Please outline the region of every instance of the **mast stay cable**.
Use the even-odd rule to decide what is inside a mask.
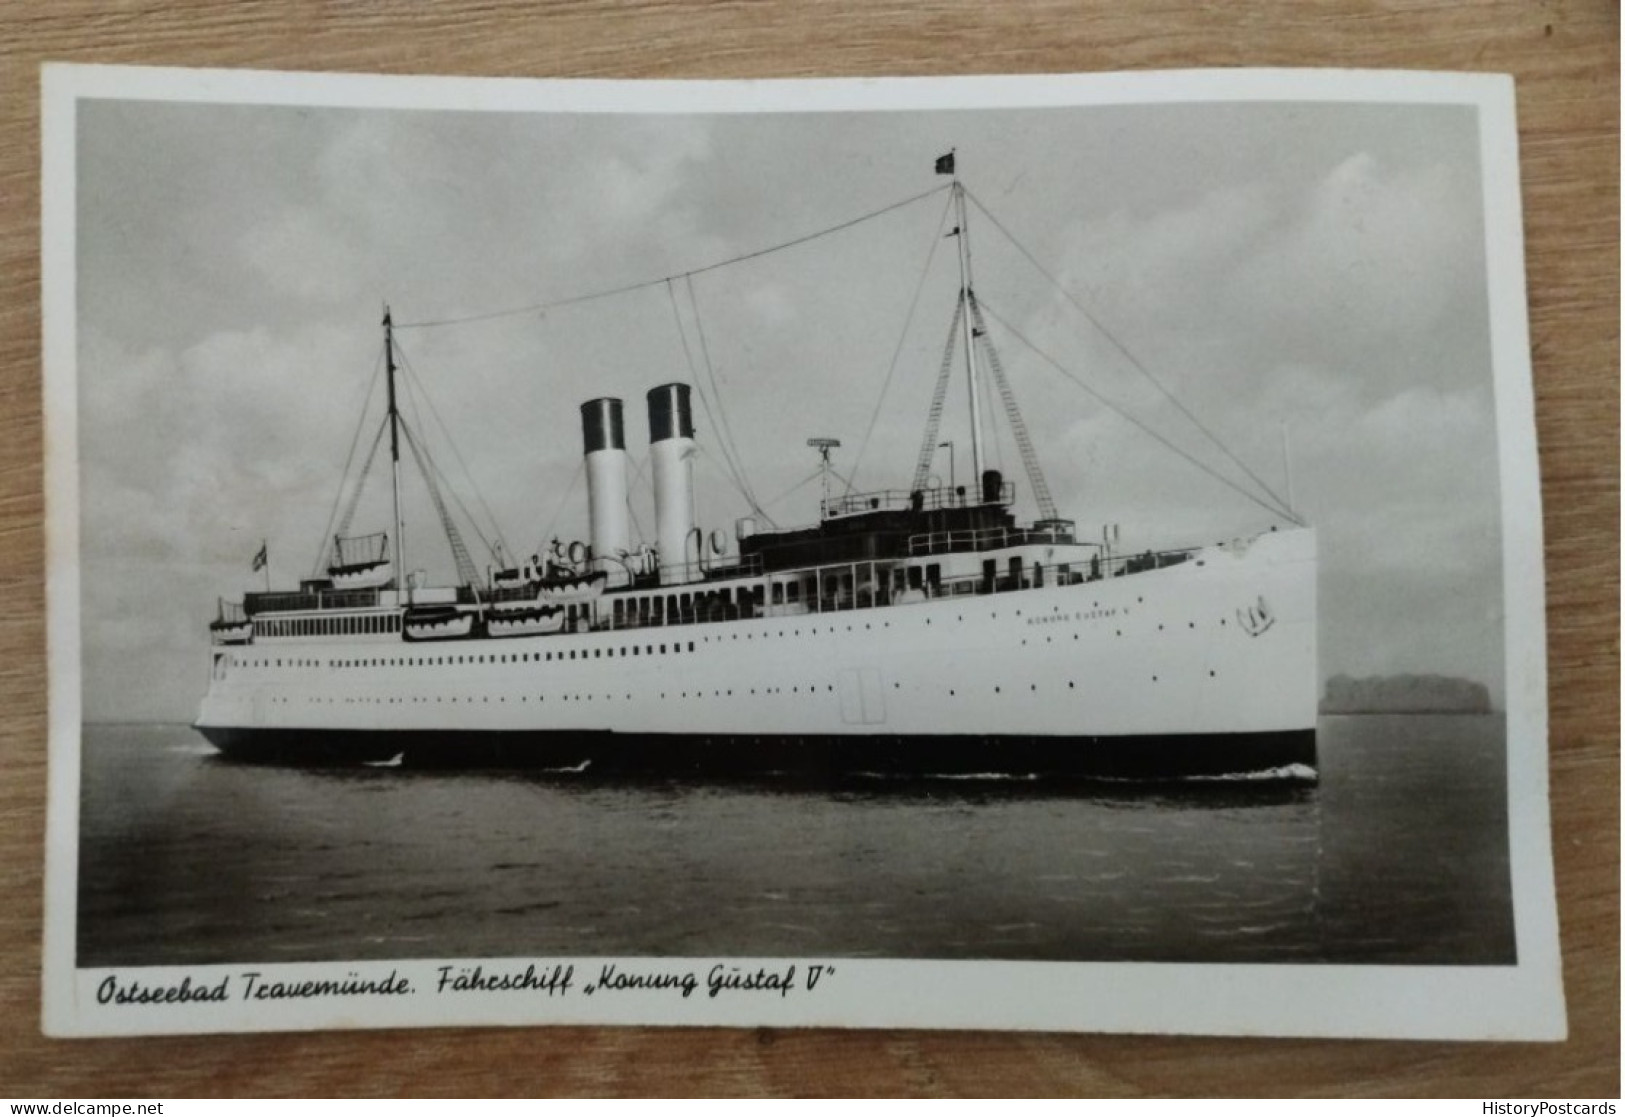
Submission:
[[[1285,507],[1287,503],[1183,404],[1133,353],[1044,266],[968,188],[965,192],[977,208],[1052,286],[1095,327],[1097,331],[1193,425],[1277,504]],[[1291,515],[1294,521],[1301,522],[1295,515]]]
[[[486,537],[478,521],[459,495],[456,488],[435,460],[433,453],[427,443],[413,435],[413,429],[421,431],[427,427],[418,403],[420,393],[430,403],[414,370],[403,364],[402,370],[407,373],[405,398],[413,414],[413,424],[408,424],[404,416],[398,417],[401,427],[416,444],[410,448],[437,512],[461,577],[467,582],[463,558],[467,557],[467,569],[477,571],[460,532],[447,511],[444,495],[446,490],[450,491],[451,499],[489,555],[500,564],[505,561],[506,544],[493,520],[496,544]],[[468,483],[479,493],[470,474]]]
[[[406,436],[406,442],[419,468],[450,545],[460,581],[469,587],[477,587],[479,583],[478,571],[444,500],[440,487],[435,478],[437,472],[426,458],[426,451],[420,446],[418,437],[407,424],[401,423],[401,429]]]
[[[772,521],[757,505],[748,487],[741,477],[739,468],[731,454],[725,432],[712,413],[706,393],[701,386],[698,394],[707,417],[718,436],[729,478],[753,512]],[[672,282],[666,281],[666,286],[674,321],[691,378],[699,387],[700,381],[698,369],[693,358]]]
[[[396,351],[410,379],[410,384],[423,399],[463,472],[479,506],[484,512],[490,524],[494,538],[505,552],[506,546],[499,522],[487,503],[449,429],[406,352],[397,344]],[[485,543],[485,538],[478,523],[465,507],[464,512],[469,518],[470,523]],[[453,496],[461,508],[462,504],[453,486]]]
[[[775,506],[809,484],[823,476],[823,469],[821,465],[805,478],[766,502],[767,506]]]
[[[550,549],[549,544],[555,539],[554,530],[566,509],[577,485],[585,470],[585,457],[579,457],[576,461],[576,466],[557,509],[541,533],[539,546],[545,553]]]
[[[876,403],[854,460],[851,476],[855,480],[881,413],[887,393],[894,377],[937,250],[943,240],[942,231],[954,202],[950,196],[933,231],[930,247],[923,265]],[[843,495],[850,495],[852,483],[850,481]],[[940,415],[940,405],[933,405]],[[918,483],[912,487],[917,490],[922,486]]]
[[[923,491],[928,483],[931,462],[934,458],[947,391],[952,372],[953,360],[956,351],[965,301],[957,298],[955,305],[922,440],[917,458],[915,471],[910,487],[911,492]]]
[[[365,426],[367,407],[384,364],[384,347],[380,345],[372,373],[367,382],[351,443],[340,476],[340,482],[321,538],[312,572],[312,579],[320,578],[324,557],[328,554],[335,519],[343,499],[345,483]]]
[[[337,548],[337,540],[347,535],[358,508],[365,484],[382,443],[384,433],[388,427],[388,416],[381,419],[376,433],[358,476],[354,489],[343,514],[336,525],[331,525],[332,544]],[[335,563],[343,562],[342,557],[335,553],[332,557]]]
[[[439,486],[445,486],[440,492],[441,499],[437,501],[437,510],[444,502],[444,493],[449,492],[452,504],[460,511],[477,538],[494,561],[501,563],[505,558],[506,544],[498,532],[494,543],[483,531],[479,522],[465,503],[447,475],[440,467],[427,443],[420,440],[417,453],[421,454],[418,463],[426,484],[432,490]],[[424,426],[416,399],[408,393],[408,401],[413,409],[416,426],[420,431]],[[448,530],[448,541],[453,543],[454,548],[461,540],[460,531],[455,542]],[[403,428],[407,425],[402,417]]]
[[[772,524],[771,518],[762,510],[749,479],[749,472],[745,469],[738,441],[733,434],[724,403],[715,369],[709,353],[709,348],[691,276],[685,276],[685,283],[702,358],[710,385],[711,394],[715,397],[717,413],[721,420],[720,433],[729,449],[745,492],[746,499],[753,512],[764,517]],[[707,416],[711,411],[707,405]]]
[[[985,349],[995,385],[999,393],[1042,520],[1057,521],[1060,517],[1038,459],[1036,450],[1021,414],[998,352],[987,332],[980,305],[974,293],[970,292],[967,297],[975,328],[975,334]]]
[[[790,240],[669,275],[559,299],[495,311],[439,319],[396,324],[395,330],[423,329],[480,322],[542,313],[551,310],[617,296],[730,266],[808,243],[814,240],[843,231],[930,197],[950,188],[945,184],[845,221]]]
[[[1163,435],[1108,399],[1062,365],[1057,360],[1014,327],[992,307],[983,302],[982,307],[990,317],[1027,348],[1062,376],[1080,388],[1098,402],[1133,425],[1165,447],[1202,471],[1270,512],[1300,525],[1304,523],[1297,515],[1281,506],[1270,504],[1255,493],[1222,474],[1178,446]]]

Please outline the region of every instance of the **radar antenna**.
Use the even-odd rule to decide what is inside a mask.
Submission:
[[[822,509],[824,515],[828,515],[830,502],[831,456],[832,449],[840,447],[841,443],[839,439],[823,437],[808,438],[807,445],[818,451],[821,461],[820,469],[822,476]]]

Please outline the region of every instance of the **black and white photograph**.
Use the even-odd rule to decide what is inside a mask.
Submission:
[[[1542,554],[1511,82],[1488,76],[1279,71],[843,82],[574,83],[51,67],[45,92],[45,291],[53,756],[44,1013],[53,1035],[511,1023],[763,1024],[1552,1039],[1565,1029],[1547,819]]]

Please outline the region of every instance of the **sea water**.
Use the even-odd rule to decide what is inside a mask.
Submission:
[[[1507,847],[1504,722],[1500,717],[1392,715],[1322,719],[1319,783],[1232,780],[1158,786],[964,781],[785,788],[766,784],[620,783],[524,772],[416,772],[403,768],[291,769],[227,763],[185,725],[87,725],[84,737],[77,959],[80,967],[378,959],[567,956],[743,956],[1120,961],[1503,964],[1515,961]]]

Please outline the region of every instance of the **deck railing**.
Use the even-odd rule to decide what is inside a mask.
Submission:
[[[1026,528],[997,527],[971,530],[938,532],[917,534],[909,537],[907,551],[910,556],[917,556],[989,550],[1032,544],[1074,544],[1076,539],[1070,527],[1035,527]]]
[[[885,490],[832,497],[821,502],[821,512],[824,519],[841,516],[881,511],[933,511],[951,508],[966,508],[990,504],[1006,506],[1014,502],[1014,483],[1002,482],[997,500],[989,502],[978,499],[980,492],[963,489],[933,488],[915,491]]]
[[[933,566],[908,568],[895,561],[866,561],[744,575],[732,585],[709,581],[609,592],[594,601],[568,605],[568,620],[563,631],[645,629],[764,617],[820,614],[887,606],[943,597],[994,594],[1052,586],[1075,585],[1174,566],[1189,560],[1198,548],[1111,556],[1097,554],[1082,562],[1030,566],[948,577],[932,577]],[[365,608],[378,605],[377,589],[295,593],[254,593],[246,595],[242,614],[250,618],[260,613]],[[1063,540],[1061,529],[992,529],[982,532],[945,534],[987,537],[1003,532],[1002,542],[985,546]],[[916,537],[925,541],[919,554],[936,554],[928,537]],[[955,546],[944,540],[942,550],[985,549]],[[459,605],[476,604],[471,593],[468,600],[459,595]],[[488,594],[478,603],[491,604]]]

